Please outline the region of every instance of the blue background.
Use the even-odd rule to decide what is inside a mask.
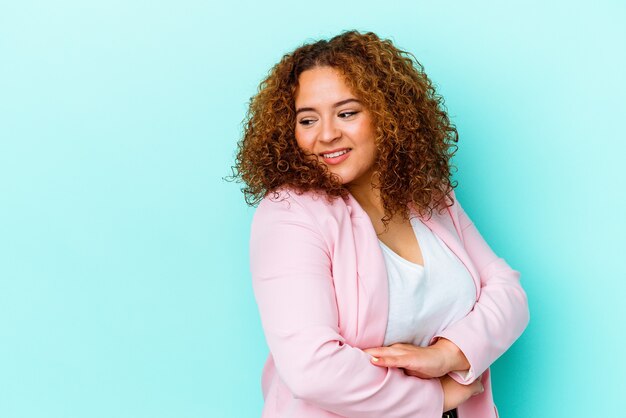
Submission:
[[[442,94],[461,138],[456,158],[459,199],[494,250],[520,272],[530,300],[531,322],[523,337],[493,366],[495,397],[502,417],[605,416],[612,407],[621,412],[626,281],[623,264],[626,208],[624,158],[626,6],[620,1],[584,2],[449,2],[228,2],[174,1],[26,1],[0,3],[0,417],[135,417],[255,417],[261,412],[260,373],[267,351],[251,288],[247,249],[252,209],[245,206],[238,185],[221,180],[229,174],[248,101],[267,71],[284,54],[306,41],[332,36],[345,29],[372,30],[416,55]]]

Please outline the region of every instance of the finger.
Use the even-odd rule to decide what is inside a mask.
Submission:
[[[375,365],[378,366],[382,367],[386,367],[384,363],[384,362],[381,361],[379,357],[375,357],[374,356],[370,357],[370,362]]]
[[[471,386],[472,386],[472,396],[475,396],[480,394],[484,392],[484,387],[481,381],[480,380],[476,380]]]
[[[371,362],[376,365],[383,367],[402,367],[403,362],[397,356],[389,355],[383,355],[385,356],[373,357],[371,358]]]
[[[386,347],[374,347],[376,348],[372,348],[364,349],[363,351],[368,354],[372,356],[378,357],[384,355],[386,351]]]
[[[401,355],[406,353],[405,351],[394,347],[389,346],[387,347],[380,347],[370,348],[363,350],[365,352],[373,356],[378,357],[397,355]]]
[[[371,363],[381,367],[389,367],[388,364],[387,357],[381,356],[372,356],[370,359]]]

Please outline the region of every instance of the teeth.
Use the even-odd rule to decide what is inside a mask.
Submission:
[[[321,155],[325,158],[333,158],[344,154],[348,152],[348,150],[344,150],[340,151],[328,154],[323,154]]]

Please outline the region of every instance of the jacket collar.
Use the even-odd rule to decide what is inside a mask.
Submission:
[[[419,216],[414,204],[409,202],[409,207],[413,214],[419,217],[426,226],[446,244],[465,266],[469,272],[473,280],[476,287],[476,299],[479,295],[480,283],[479,275],[470,259],[469,255],[465,249],[461,238],[462,232],[458,223],[458,214],[456,217],[451,207],[447,207],[445,211],[441,214],[434,210],[431,217],[427,219]],[[374,236],[377,237],[368,214],[361,206],[353,195],[349,193],[349,198],[347,204],[352,218],[361,222],[365,222],[369,224]]]

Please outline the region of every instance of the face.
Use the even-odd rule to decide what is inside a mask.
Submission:
[[[295,136],[299,147],[327,166],[330,172],[339,175],[344,185],[369,185],[372,178],[373,166],[376,158],[375,133],[370,113],[351,91],[344,81],[342,76],[336,69],[329,67],[318,67],[304,71],[299,78],[299,83],[295,98],[296,116]]]

